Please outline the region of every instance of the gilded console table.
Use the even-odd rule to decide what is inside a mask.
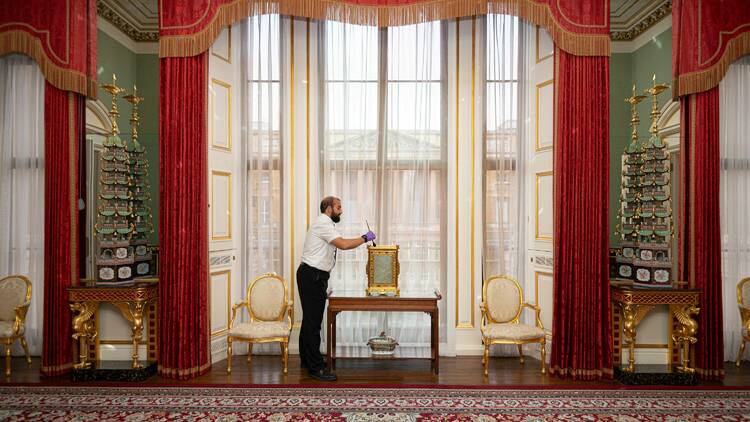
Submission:
[[[76,313],[72,318],[73,340],[79,343],[79,362],[74,365],[74,369],[88,369],[92,367],[92,360],[96,361],[98,356],[98,310],[100,303],[110,303],[118,309],[126,320],[132,324],[132,369],[139,369],[143,367],[138,360],[138,344],[142,341],[143,323],[144,312],[148,321],[147,344],[147,360],[156,362],[157,346],[157,324],[156,317],[157,311],[158,283],[144,282],[125,287],[116,287],[85,285],[68,288],[70,307]]]
[[[630,287],[612,287],[612,311],[614,364],[623,371],[632,373],[635,369],[635,363],[634,352],[638,325],[648,313],[658,305],[668,305],[671,318],[669,340],[669,365],[678,362],[677,370],[684,373],[694,373],[690,363],[690,345],[697,342],[696,336],[698,328],[697,322],[693,318],[699,311],[699,290],[693,289],[646,289]],[[629,347],[629,357],[627,366],[621,367],[623,342]]]

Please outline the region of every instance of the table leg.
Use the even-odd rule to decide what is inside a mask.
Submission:
[[[331,365],[332,369],[335,369],[336,363],[336,328],[337,312],[332,312],[332,317],[331,334],[332,338],[331,347]]]
[[[438,312],[436,308],[435,310],[430,312],[431,316],[431,329],[432,333],[431,338],[431,347],[433,356],[432,365],[435,374],[439,374],[439,329]]]
[[[326,326],[326,346],[327,354],[326,352],[327,365],[330,370],[332,367],[332,354],[331,350],[332,350],[331,344],[332,340],[331,330],[332,318],[332,313],[329,307],[327,311]]]
[[[623,338],[628,341],[629,353],[628,365],[624,369],[625,371],[632,372],[634,371],[634,354],[636,338],[636,325],[637,327],[636,317],[637,305],[623,304],[622,310],[624,319],[623,328]]]

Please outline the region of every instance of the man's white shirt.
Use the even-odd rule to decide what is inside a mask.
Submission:
[[[328,272],[332,270],[335,264],[336,247],[329,242],[335,239],[342,236],[335,227],[334,223],[330,217],[325,214],[320,214],[307,233],[302,254],[301,261],[312,267]]]

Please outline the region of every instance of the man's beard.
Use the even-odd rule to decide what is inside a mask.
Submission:
[[[339,223],[340,221],[341,214],[336,214],[338,215],[332,215],[331,218],[334,223]]]

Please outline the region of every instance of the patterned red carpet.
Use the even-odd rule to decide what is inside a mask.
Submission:
[[[554,389],[423,388],[315,387],[198,387],[22,386],[0,387],[0,420],[85,421],[390,421],[556,421],[564,420],[607,421],[729,421],[750,420],[750,390],[682,390],[650,389],[646,390]]]

